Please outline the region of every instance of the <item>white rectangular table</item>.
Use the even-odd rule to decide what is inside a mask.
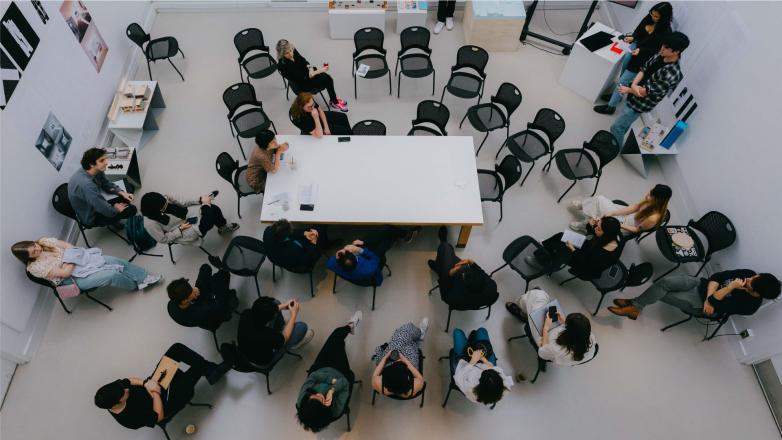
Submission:
[[[573,46],[560,78],[560,84],[570,89],[579,95],[587,99],[590,103],[594,103],[605,90],[610,86],[609,82],[613,81],[618,75],[618,71],[621,65],[620,61],[626,52],[618,54],[610,50],[611,45],[602,48],[592,53],[580,41],[598,32],[603,31],[616,36],[619,32],[596,21]]]
[[[146,84],[148,89],[145,99],[147,101],[143,111],[135,112],[124,112],[120,111],[117,117],[114,121],[109,121],[108,128],[129,147],[135,148],[140,150],[149,139],[153,131],[159,130],[156,120],[156,116],[165,108],[165,103],[162,96],[159,85],[156,81],[128,81],[127,84],[134,86]]]
[[[472,226],[483,225],[483,217],[472,136],[429,137],[401,136],[350,136],[351,142],[338,142],[338,136],[326,136],[320,139],[310,136],[295,136],[281,135],[277,137],[280,142],[289,142],[290,148],[285,154],[280,169],[274,174],[268,174],[260,221],[271,222],[284,218],[292,222],[335,224],[461,225],[457,247],[466,246]],[[303,187],[312,184],[319,186],[314,211],[300,210],[299,190]],[[288,211],[283,210],[285,203],[278,201],[283,193],[289,194]],[[290,167],[291,157],[295,162],[295,170]]]

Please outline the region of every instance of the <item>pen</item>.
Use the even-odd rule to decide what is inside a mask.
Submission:
[[[278,199],[274,201],[269,203],[267,206],[271,205],[280,201],[282,199]]]

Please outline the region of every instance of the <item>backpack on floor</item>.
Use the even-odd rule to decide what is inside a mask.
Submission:
[[[144,221],[142,215],[136,215],[126,220],[125,227],[126,234],[128,239],[135,248],[140,251],[146,251],[156,246],[157,242],[146,230],[144,226]]]

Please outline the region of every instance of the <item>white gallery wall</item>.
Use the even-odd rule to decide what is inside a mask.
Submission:
[[[125,29],[130,22],[145,23],[150,3],[145,1],[124,1],[118,2],[88,1],[84,3],[109,50],[99,74],[59,12],[62,2],[42,2],[50,20],[44,25],[30,1],[15,1],[17,6],[41,39],[5,109],[0,111],[0,212],[0,268],[0,330],[2,334],[3,378],[14,363],[28,361],[34,347],[35,333],[44,329],[55,301],[50,292],[42,291],[27,279],[22,266],[9,251],[13,242],[46,236],[65,237],[67,224],[65,218],[52,209],[51,197],[55,188],[66,181],[77,168],[83,151],[95,145],[105,122],[107,112],[117,86],[124,74],[132,57],[140,57],[140,50],[125,37]],[[36,148],[35,143],[50,112],[54,114],[73,139],[63,165],[58,172]],[[0,6],[0,15],[4,14],[11,3],[4,1]]]
[[[711,210],[717,210],[727,215],[737,227],[738,240],[731,248],[715,254],[713,269],[749,268],[782,276],[782,258],[778,247],[782,244],[782,229],[779,224],[782,214],[779,191],[779,171],[782,164],[782,150],[779,146],[778,126],[782,108],[782,89],[769,74],[782,68],[782,53],[775,42],[777,19],[782,13],[782,2],[742,1],[738,2],[674,1],[674,16],[680,30],[691,38],[691,46],[683,55],[685,83],[696,90],[698,108],[688,121],[690,127],[677,143],[680,153],[677,157],[662,163],[663,170],[677,197],[674,218],[679,221],[696,218]],[[774,357],[782,352],[782,306],[777,302],[764,305],[754,316],[733,318],[736,330],[751,328],[756,335],[739,342],[738,358],[746,363]],[[615,4],[606,5],[618,30],[630,32],[656,1],[642,1],[634,10]]]

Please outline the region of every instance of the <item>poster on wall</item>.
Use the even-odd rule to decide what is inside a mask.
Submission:
[[[97,71],[100,72],[108,52],[108,48],[106,44],[94,23],[90,14],[83,2],[66,0],[62,4],[60,8],[60,13]]]
[[[30,0],[43,23],[44,24],[48,23],[49,17],[44,8],[41,1],[39,0]]]
[[[8,8],[0,21],[0,41],[3,47],[19,68],[20,70],[24,70],[28,64],[39,43],[40,39],[15,3],[11,2]]]
[[[52,165],[59,171],[63,163],[69,149],[72,139],[71,135],[67,131],[53,114],[50,112],[36,141],[35,146]]]
[[[9,57],[4,50],[0,49],[0,76],[2,79],[2,88],[0,88],[0,109],[4,109],[11,97],[21,77],[21,72],[11,61]]]

